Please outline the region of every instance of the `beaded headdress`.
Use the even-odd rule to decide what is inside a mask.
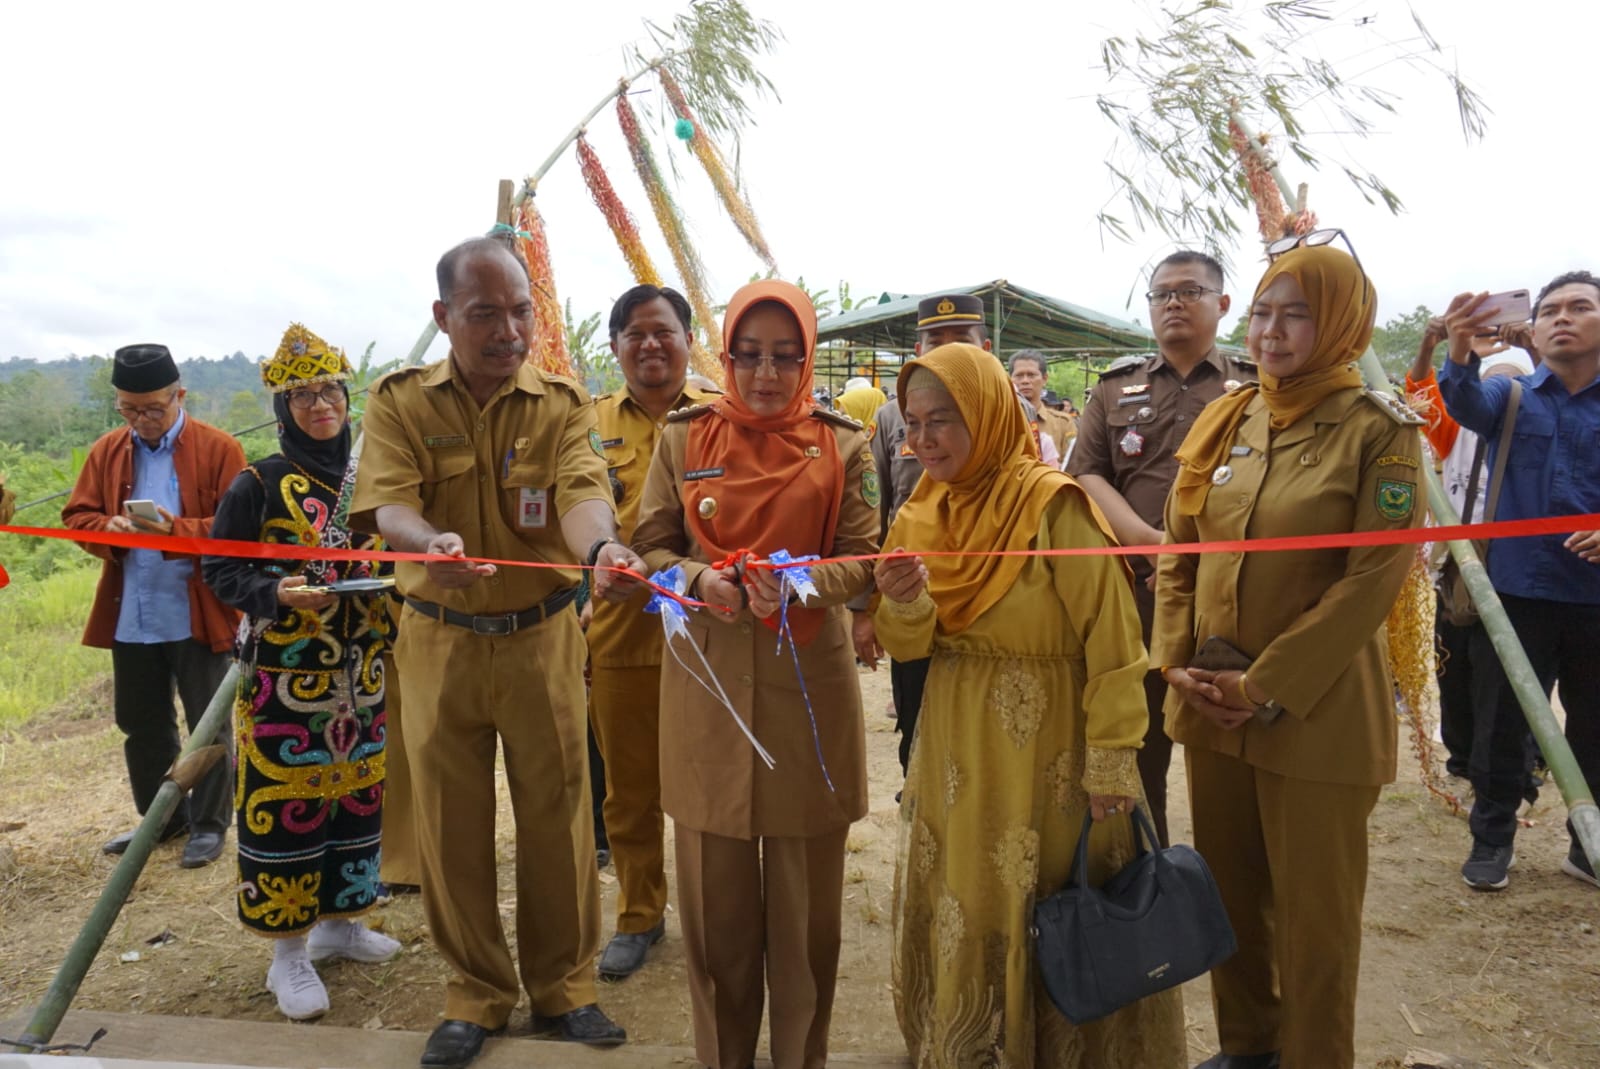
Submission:
[[[296,387],[331,382],[347,382],[352,376],[352,368],[343,351],[331,346],[299,323],[290,324],[274,356],[261,365],[262,380],[271,393],[280,393]]]

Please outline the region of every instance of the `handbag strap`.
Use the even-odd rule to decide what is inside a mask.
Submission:
[[[1485,504],[1483,522],[1493,522],[1497,512],[1497,508],[1512,437],[1522,395],[1522,384],[1513,379],[1510,384],[1510,394],[1505,418],[1497,445],[1497,452],[1488,490],[1488,498]]]
[[[1136,802],[1128,815],[1133,822],[1135,860],[1148,852],[1160,855],[1161,847],[1153,824],[1141,805]],[[1087,869],[1087,848],[1093,821],[1092,811],[1085,811],[1074,860],[1073,881],[1078,887],[1090,888]],[[1140,843],[1141,833],[1144,843]]]

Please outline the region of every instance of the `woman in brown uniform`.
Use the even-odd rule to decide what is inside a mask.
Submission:
[[[763,969],[771,999],[771,1058],[777,1069],[819,1069],[825,1064],[839,948],[845,840],[848,826],[866,813],[864,728],[845,603],[868,586],[868,563],[819,566],[812,573],[820,598],[787,606],[809,708],[789,648],[778,650],[779,591],[769,571],[710,566],[746,548],[762,559],[783,548],[793,555],[849,556],[876,552],[878,488],[866,437],[856,423],[811,401],[816,314],[804,292],[784,282],[764,281],[740,288],[729,304],[722,331],[728,396],[669,416],[646,480],[634,545],[652,571],[682,564],[690,595],[711,605],[688,619],[689,638],[700,647],[739,716],[774,759],[768,769],[730,715],[669,653],[661,673],[661,803],[674,821],[678,894],[688,964],[697,1056],[714,1069],[743,1069],[753,1063],[763,1010]]]
[[[1213,1002],[1222,1052],[1203,1064],[1208,1069],[1335,1069],[1354,1065],[1355,1000],[1367,866],[1367,821],[1383,785],[1395,776],[1397,734],[1383,623],[1403,583],[1416,550],[1404,545],[1160,557],[1152,657],[1170,686],[1166,729],[1185,749],[1195,844],[1212,868],[1238,939],[1239,952],[1212,973]],[[1417,418],[1381,394],[1366,391],[1355,363],[1371,340],[1377,295],[1357,262],[1343,251],[1319,246],[1295,248],[1270,263],[1249,307],[1248,348],[1262,379],[1208,405],[1178,453],[1181,468],[1165,512],[1168,542],[1277,537],[1415,527],[1424,513]],[[1244,672],[1185,668],[1201,643],[1215,635],[1253,659]]]

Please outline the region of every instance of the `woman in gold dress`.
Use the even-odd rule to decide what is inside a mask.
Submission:
[[[1183,1063],[1182,1002],[1176,989],[1142,1000],[1098,1021],[1075,1028],[1053,1007],[1039,982],[1030,929],[1034,901],[1067,883],[1086,809],[1096,817],[1088,849],[1090,877],[1098,885],[1135,855],[1129,809],[1141,793],[1135,757],[1147,724],[1142,685],[1147,664],[1126,568],[1114,557],[932,556],[883,560],[876,569],[878,635],[888,653],[899,660],[933,657],[904,793],[895,903],[892,974],[897,1012],[914,1064],[919,1067],[1173,1067]],[[970,345],[942,346],[902,370],[898,393],[908,438],[926,474],[890,529],[885,548],[964,553],[1106,545],[1112,542],[1095,508],[1074,480],[1040,462],[1027,423],[1003,368],[991,354]]]

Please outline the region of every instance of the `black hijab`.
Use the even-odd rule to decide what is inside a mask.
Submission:
[[[348,386],[339,382],[346,395],[346,418],[339,434],[329,440],[318,440],[310,436],[296,424],[288,402],[288,391],[276,393],[273,397],[273,408],[278,421],[278,433],[281,451],[285,457],[337,491],[343,481],[351,452],[351,431],[348,413]],[[322,383],[312,387],[318,389],[326,388]]]

